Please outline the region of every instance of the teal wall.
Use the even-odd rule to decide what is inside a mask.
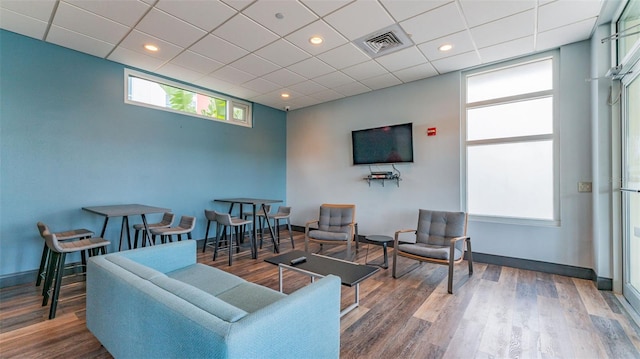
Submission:
[[[196,239],[203,238],[205,226],[203,209],[226,208],[211,201],[215,198],[236,196],[286,199],[286,112],[254,104],[254,128],[248,128],[131,105],[124,103],[123,65],[5,31],[0,29],[0,279],[31,271],[38,267],[43,243],[35,224],[42,220],[55,231],[83,227],[99,232],[104,218],[81,210],[83,206],[135,203],[171,208],[175,214],[197,216]],[[117,242],[121,220],[110,220],[105,237]],[[140,217],[130,217],[130,224],[139,223]],[[150,221],[159,220],[159,215],[150,215]]]

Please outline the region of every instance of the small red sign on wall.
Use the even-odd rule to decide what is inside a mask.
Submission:
[[[427,135],[430,136],[435,136],[436,134],[436,128],[434,127],[430,128],[428,128],[427,131]]]

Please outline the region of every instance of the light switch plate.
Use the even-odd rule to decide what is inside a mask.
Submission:
[[[593,192],[592,191],[592,182],[579,182],[578,185],[578,192],[585,193]]]

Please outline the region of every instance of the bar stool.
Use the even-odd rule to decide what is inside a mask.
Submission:
[[[222,226],[222,230],[217,232],[214,248],[213,260],[216,260],[219,243],[223,235],[226,237],[227,233],[226,229],[229,229],[228,247],[229,253],[229,266],[232,266],[232,258],[233,236],[231,229],[235,229],[236,249],[236,253],[239,253],[240,243],[239,237],[241,227],[254,223],[250,220],[238,218],[233,218],[227,213],[222,213],[215,211],[217,225]],[[253,231],[251,231],[251,248],[252,254],[254,250],[255,238],[253,238]]]
[[[44,236],[51,255],[49,262],[44,285],[44,296],[42,306],[46,306],[50,295],[52,295],[52,300],[49,315],[49,320],[55,317],[62,278],[64,273],[66,254],[76,252],[88,251],[90,255],[96,255],[99,248],[103,254],[106,254],[106,248],[110,245],[110,241],[97,237],[92,237],[71,241],[60,242],[55,233],[49,233]]]
[[[171,236],[174,235],[178,235],[178,241],[182,241],[182,235],[187,234],[187,239],[192,239],[191,233],[195,227],[196,218],[192,216],[182,216],[179,223],[177,227],[155,228],[150,228],[149,230],[152,235],[152,242],[155,243],[155,236],[160,235],[161,243],[166,243],[167,238],[172,243]]]
[[[277,235],[277,239],[278,245],[280,242],[280,220],[286,220],[292,246],[292,248],[295,248],[290,221],[291,207],[280,206],[277,213],[269,217],[274,220],[274,225],[277,229],[276,233]]]
[[[46,274],[46,268],[50,259],[50,251],[46,243],[45,235],[50,234],[51,232],[48,226],[42,222],[38,222],[37,225],[41,236],[43,240],[43,251],[36,281],[36,286],[40,285]],[[95,232],[82,228],[80,229],[75,229],[67,231],[54,233],[59,241],[67,241],[87,238],[93,236]],[[86,260],[85,253],[82,251],[82,265],[86,267]]]
[[[202,251],[204,254],[207,244],[209,231],[211,222],[215,222],[216,220],[216,212],[212,210],[210,210],[204,209],[205,217],[207,219],[207,223],[204,240]],[[217,237],[218,230],[218,226],[216,223],[216,235]],[[215,245],[215,240],[214,243]]]
[[[262,242],[263,235],[264,231],[264,220],[269,217],[269,213],[271,210],[271,205],[267,204],[264,205],[264,210],[266,211],[267,215],[266,217],[261,207],[260,208],[256,210],[256,215],[257,219],[256,223],[258,223],[258,227],[260,231],[261,241]],[[247,211],[242,214],[242,218],[247,219],[254,216],[252,211]]]
[[[170,227],[173,223],[175,216],[173,213],[167,212],[164,213],[161,221],[160,222],[148,224],[148,229],[155,228],[165,228]],[[141,245],[142,247],[146,246],[146,231],[143,223],[135,224],[133,227],[135,231],[134,238],[134,248],[137,248],[138,244],[138,238],[139,232],[142,232],[142,240]]]

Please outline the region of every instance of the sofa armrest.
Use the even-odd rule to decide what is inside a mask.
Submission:
[[[276,302],[248,315],[233,325],[229,334],[229,357],[255,358],[260,357],[295,358],[338,358],[340,350],[340,304],[341,282],[338,276],[330,275],[292,293]]]

